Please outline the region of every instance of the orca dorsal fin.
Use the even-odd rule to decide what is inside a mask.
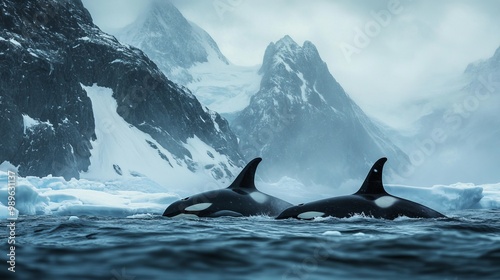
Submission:
[[[233,182],[228,188],[231,189],[239,189],[256,190],[255,184],[254,181],[255,173],[258,165],[262,160],[262,158],[255,158],[247,164]]]
[[[355,194],[387,194],[383,186],[382,179],[382,175],[383,167],[388,158],[383,157],[378,160],[372,167],[361,187]]]

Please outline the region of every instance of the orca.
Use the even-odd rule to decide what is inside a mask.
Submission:
[[[283,219],[292,218],[309,220],[319,217],[327,217],[346,218],[358,214],[370,217],[393,220],[394,219],[403,216],[411,218],[444,218],[444,215],[434,210],[420,204],[398,197],[388,194],[383,187],[382,178],[383,167],[388,158],[381,158],[373,165],[361,187],[355,194],[336,197],[320,200],[291,207],[280,213],[276,219]]]
[[[222,189],[205,192],[188,197],[175,202],[168,206],[162,216],[171,217],[214,217],[229,216],[238,217],[264,215],[275,217],[284,210],[294,205],[285,201],[258,191],[255,186],[254,179],[257,166],[261,162],[262,158],[255,158],[247,164],[234,181],[229,187]]]

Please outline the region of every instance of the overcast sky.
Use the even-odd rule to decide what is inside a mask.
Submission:
[[[401,1],[383,0],[171,0],[187,19],[197,24],[210,34],[230,61],[239,65],[252,65],[261,64],[264,51],[269,43],[289,34],[301,46],[306,39],[313,42],[335,78],[361,107],[371,115],[396,126],[403,107],[420,98],[438,93],[445,82],[461,74],[469,63],[490,57],[500,45],[500,0],[439,0]],[[129,24],[145,8],[146,0],[82,0],[93,16],[96,24],[106,31]]]

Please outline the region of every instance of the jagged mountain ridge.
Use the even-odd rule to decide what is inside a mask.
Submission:
[[[144,53],[138,49],[120,44],[114,37],[104,33],[93,24],[91,16],[80,1],[18,1],[8,0],[1,3],[2,16],[0,20],[0,56],[2,60],[0,82],[0,112],[2,119],[0,127],[11,136],[0,144],[0,161],[8,160],[15,165],[20,165],[19,171],[22,176],[30,175],[43,176],[50,174],[67,178],[77,178],[88,169],[93,149],[92,144],[96,139],[95,124],[104,120],[95,120],[91,101],[82,86],[97,86],[111,89],[117,104],[116,113],[128,123],[151,137],[172,155],[170,165],[182,166],[193,171],[205,168],[213,171],[220,178],[232,178],[231,170],[240,165],[240,156],[235,135],[230,131],[228,122],[219,115],[202,107],[196,98],[187,90],[170,81]],[[194,151],[185,143],[196,136],[228,160],[221,161],[210,155],[212,163],[204,167],[193,161]],[[144,141],[141,145],[155,146]]]
[[[351,99],[330,73],[326,64],[321,58],[315,46],[307,40],[301,47],[287,35],[275,43],[271,43],[266,50],[260,72],[263,77],[260,90],[252,98],[249,106],[240,113],[231,125],[240,139],[240,147],[247,158],[260,155],[267,159],[268,166],[266,175],[271,179],[277,179],[284,175],[299,179],[304,182],[310,182],[327,185],[338,184],[347,179],[362,177],[372,162],[382,156],[390,157],[394,167],[408,163],[407,156],[397,147],[388,140],[380,130]]]
[[[196,64],[208,62],[209,59],[216,60],[220,63],[228,65],[229,63],[225,56],[221,53],[217,45],[210,35],[195,24],[187,20],[169,1],[159,0],[153,0],[143,14],[138,16],[135,22],[114,33],[120,41],[134,46],[144,51],[159,67],[171,80],[184,85],[193,81],[193,76],[186,70]]]

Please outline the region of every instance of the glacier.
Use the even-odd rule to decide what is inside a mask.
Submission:
[[[166,187],[146,177],[117,178],[106,181],[102,181],[87,179],[72,179],[68,181],[61,177],[54,177],[50,175],[42,178],[33,176],[18,177],[15,196],[16,202],[16,214],[22,215],[96,216],[126,217],[135,218],[161,214],[167,206],[180,198],[191,194],[223,187],[215,184],[198,185],[198,184],[185,185],[178,189]],[[494,184],[476,185],[469,183],[459,183],[451,185],[437,185],[429,187],[421,187],[387,184],[386,188],[389,193],[420,203],[443,213],[453,216],[453,211],[468,209],[491,209],[500,208],[500,183]],[[284,177],[276,183],[257,181],[256,186],[262,191],[295,204],[315,200],[332,195],[333,190],[319,189],[304,185],[293,179]],[[0,167],[0,218],[4,219],[9,217],[7,203],[8,196],[7,189],[7,170],[15,171],[15,167],[5,161]]]

